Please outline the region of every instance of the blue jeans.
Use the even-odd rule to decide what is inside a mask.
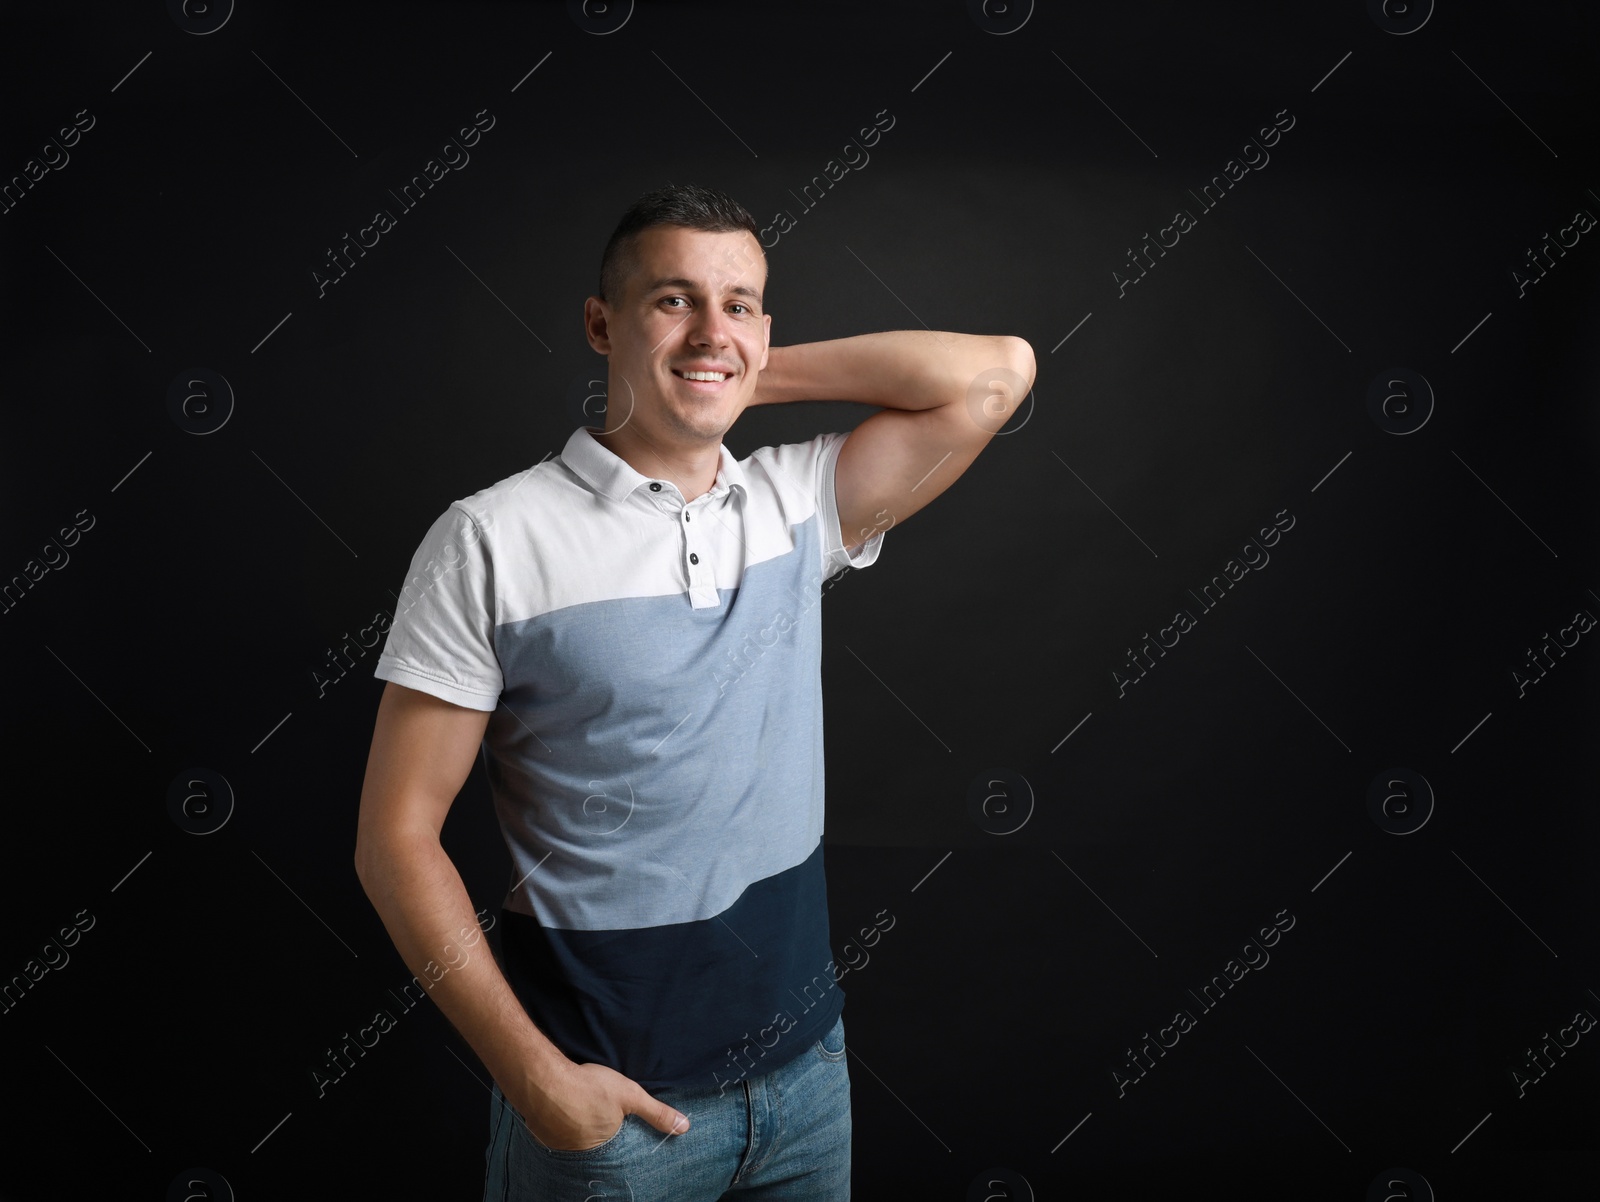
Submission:
[[[491,1104],[491,1138],[486,1154],[485,1202],[584,1202],[588,1199],[625,1199],[634,1202],[711,1202],[724,1197],[765,1201],[849,1202],[851,1131],[850,1090],[842,1018],[827,1034],[780,1068],[720,1089],[666,1087],[649,1092],[690,1117],[690,1131],[669,1137],[632,1113],[625,1116],[619,1133],[597,1147],[580,1151],[551,1150],[537,1141],[496,1085]]]

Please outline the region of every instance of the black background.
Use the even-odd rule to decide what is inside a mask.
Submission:
[[[1597,1180],[1596,1031],[1518,1092],[1530,1050],[1600,1004],[1595,948],[1595,632],[1521,688],[1528,652],[1600,604],[1595,548],[1596,230],[1534,273],[1527,252],[1599,208],[1593,8],[1440,3],[1414,33],[1392,3],[1039,5],[1023,26],[965,4],[643,4],[612,34],[561,4],[240,4],[216,32],[159,4],[9,7],[0,22],[6,180],[83,112],[69,162],[6,198],[2,575],[12,580],[81,514],[69,562],[8,596],[0,625],[9,685],[0,980],[32,973],[62,925],[94,924],[0,1016],[7,1109],[0,1197],[158,1198],[193,1165],[222,1175],[213,1198],[478,1197],[488,1076],[432,1005],[409,1012],[322,1098],[310,1074],[409,977],[352,871],[356,808],[377,699],[373,649],[318,695],[329,649],[389,611],[417,541],[446,504],[560,451],[585,380],[604,373],[580,329],[606,235],[636,194],[671,181],[722,187],[775,230],[766,300],[777,345],[897,328],[1020,334],[1039,360],[1033,401],[941,500],[886,537],[880,562],[827,592],[828,869],[835,947],[886,909],[896,924],[845,979],[859,1197],[1362,1197],[1394,1165],[1422,1175],[1438,1198],[1547,1196]],[[475,904],[494,910],[509,878],[480,767],[445,830]],[[726,438],[735,454],[858,424],[867,408],[804,403],[752,410]],[[169,816],[168,785],[197,766],[224,777],[235,801],[224,826],[200,837]],[[1425,378],[1435,401],[1422,427],[1392,434],[1369,414],[1368,387],[1402,369]],[[1398,836],[1370,816],[1368,786],[1418,772],[1436,797],[1426,825]],[[227,424],[204,435],[169,415],[168,386],[200,368],[228,381]],[[388,197],[483,109],[495,124],[412,213]],[[1294,525],[1211,612],[1189,599],[1278,514]],[[1294,925],[1210,1012],[1191,997],[1279,913]],[[1290,128],[1210,212],[1190,198],[1277,115]],[[323,297],[312,273],[380,207],[400,219]],[[1184,607],[1197,623],[1120,696],[1112,672]],[[1197,221],[1123,296],[1113,273],[1182,207]],[[880,115],[894,124],[810,209],[795,194]],[[1186,1007],[1199,1021],[1118,1096],[1130,1050]]]

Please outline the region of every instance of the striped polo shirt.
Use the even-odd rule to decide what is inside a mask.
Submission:
[[[722,445],[714,487],[688,504],[672,480],[643,475],[579,427],[558,456],[454,503],[433,523],[414,557],[375,676],[490,714],[482,746],[490,789],[512,864],[512,882],[504,900],[502,947],[507,978],[536,1024],[572,1061],[604,1063],[646,1087],[710,1087],[777,1068],[829,1029],[843,1006],[830,951],[822,851],[824,792],[820,599],[834,576],[875,562],[885,531],[872,535],[851,558],[841,543],[833,473],[846,432],[760,449],[739,461]]]

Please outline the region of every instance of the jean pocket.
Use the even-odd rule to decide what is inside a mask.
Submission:
[[[625,1114],[617,1132],[603,1143],[587,1149],[559,1149],[541,1145],[548,1154],[554,1157],[566,1159],[598,1157],[614,1151],[624,1142],[623,1138],[634,1115]]]
[[[815,1051],[822,1060],[832,1063],[844,1060],[846,1055],[845,1033],[841,1016],[835,1023],[832,1028],[816,1041]]]

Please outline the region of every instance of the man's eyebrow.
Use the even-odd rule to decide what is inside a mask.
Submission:
[[[695,281],[681,277],[657,279],[648,284],[645,291],[649,293],[665,287],[671,287],[689,290],[698,290],[702,286]],[[760,293],[754,289],[743,285],[735,285],[727,290],[733,294],[750,298],[759,304],[761,300]]]

